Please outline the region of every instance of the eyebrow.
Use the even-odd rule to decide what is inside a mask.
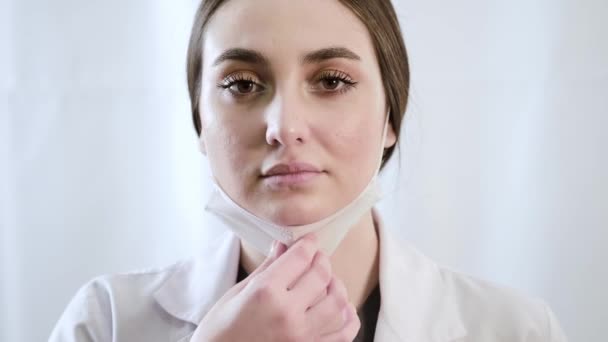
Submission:
[[[305,55],[302,59],[302,64],[307,64],[318,63],[322,62],[326,60],[337,58],[342,58],[352,60],[360,61],[361,59],[357,54],[350,50],[346,48],[342,47],[329,47],[310,52]]]
[[[261,65],[266,67],[270,65],[269,59],[262,54],[254,50],[239,48],[232,48],[225,51],[219,56],[215,60],[212,65],[215,67],[224,62],[232,60],[233,61],[239,61],[247,63]],[[324,48],[310,52],[304,55],[301,60],[301,64],[308,64],[319,63],[328,60],[338,58],[342,58],[351,60],[360,61],[361,59],[355,52],[343,47],[331,47],[327,48]]]

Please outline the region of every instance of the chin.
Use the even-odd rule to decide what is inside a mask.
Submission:
[[[276,202],[273,201],[267,204],[265,210],[267,214],[267,219],[278,225],[285,226],[298,226],[313,223],[323,219],[332,213],[326,210],[327,206],[320,201],[301,200],[293,199],[282,199]]]

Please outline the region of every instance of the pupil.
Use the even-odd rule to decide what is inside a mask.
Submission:
[[[237,85],[239,91],[242,92],[249,92],[251,89],[253,85],[252,82],[242,82]]]
[[[329,79],[325,81],[325,83],[328,89],[335,89],[338,85],[338,80],[333,79]]]

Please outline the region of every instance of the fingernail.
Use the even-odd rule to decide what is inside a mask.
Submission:
[[[269,254],[270,257],[274,257],[276,254],[277,249],[278,245],[277,240],[274,240],[272,243],[271,248]]]

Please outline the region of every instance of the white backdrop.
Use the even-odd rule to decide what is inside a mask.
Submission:
[[[606,333],[608,234],[608,44],[608,2],[603,0],[487,1],[407,1],[396,1],[411,58],[412,96],[402,143],[400,174],[394,162],[383,176],[387,195],[381,206],[389,225],[425,252],[448,266],[543,297],[553,307],[572,341],[604,341]],[[201,213],[208,175],[191,126],[185,82],[185,50],[196,1],[82,1],[0,0],[0,222],[1,226],[0,341],[44,341],[75,290],[95,275],[163,265],[193,254],[212,226]]]

